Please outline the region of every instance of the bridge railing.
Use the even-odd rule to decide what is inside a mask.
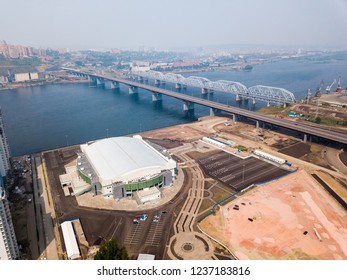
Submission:
[[[248,88],[240,82],[230,81],[225,80],[211,81],[207,78],[195,76],[185,77],[179,74],[171,73],[165,73],[149,70],[151,71],[134,71],[130,73],[134,76],[167,82],[179,84],[187,86],[197,87],[214,91],[217,91],[239,95],[242,97],[252,98],[260,100],[281,103],[289,103],[287,104],[295,103],[295,97],[293,93],[285,89],[267,86],[259,85]]]

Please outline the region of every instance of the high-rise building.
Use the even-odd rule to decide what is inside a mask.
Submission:
[[[0,260],[8,260],[17,259],[19,256],[19,251],[15,234],[10,211],[9,203],[6,197],[6,194],[3,182],[3,178],[6,176],[10,166],[9,160],[10,156],[9,148],[4,128],[4,124],[2,118],[1,107],[0,109]]]
[[[10,162],[9,160],[10,156],[10,152],[8,143],[7,138],[5,133],[4,124],[3,122],[1,108],[0,109],[0,175],[1,177],[5,177],[7,173],[10,168]]]
[[[19,251],[17,242],[12,221],[9,205],[4,188],[0,187],[0,260],[11,260],[18,259],[19,255]]]

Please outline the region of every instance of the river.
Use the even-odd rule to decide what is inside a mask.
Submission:
[[[182,109],[182,102],[178,100],[164,96],[162,102],[158,104],[152,102],[150,93],[139,89],[139,94],[129,95],[127,87],[121,86],[120,90],[110,90],[94,87],[88,84],[57,84],[0,91],[0,103],[12,156],[16,156],[83,143],[88,141],[107,137],[118,136],[190,122],[201,116],[210,114],[208,108],[200,106],[195,106],[194,115],[185,115]],[[325,87],[340,76],[347,80],[347,61],[339,61],[332,63],[322,63],[291,61],[274,62],[255,66],[251,72],[211,72],[191,73],[186,75],[202,76],[212,80],[229,80],[241,82],[248,87],[255,85],[264,85],[282,87],[294,93],[297,99],[301,99],[306,95],[307,89],[311,88],[313,93],[322,80],[326,83]],[[256,110],[266,105],[264,102],[259,102],[254,106],[249,102],[236,103],[235,96],[217,92],[213,95],[206,95],[206,98],[231,105],[249,109]],[[201,90],[188,88],[186,94],[201,97]],[[173,85],[167,84],[166,88],[175,90]]]

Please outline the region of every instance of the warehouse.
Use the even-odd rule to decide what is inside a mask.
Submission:
[[[176,176],[177,168],[176,162],[172,159],[167,151],[161,147],[144,140],[138,135],[131,137],[118,137],[108,138],[81,145],[81,152],[78,156],[77,163],[77,170],[80,177],[86,182],[90,184],[94,195],[102,195],[106,198],[113,198],[118,200],[124,197],[131,196],[137,191],[149,189],[153,187],[159,189],[165,186],[171,186]]]
[[[286,161],[283,159],[272,155],[259,150],[256,150],[255,149],[254,154],[262,158],[267,159],[273,162],[280,164],[284,164]]]
[[[68,259],[72,259],[70,260],[76,259],[80,257],[80,253],[78,245],[73,227],[71,221],[66,221],[62,223],[61,222],[61,227],[63,235],[64,242],[67,254]]]

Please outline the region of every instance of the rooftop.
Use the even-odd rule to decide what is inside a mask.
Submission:
[[[153,170],[159,170],[170,169],[166,166],[170,161],[174,162],[147,143],[139,136],[132,137],[118,137],[103,139],[90,144],[82,145],[81,149],[85,154],[93,168],[101,180],[112,182],[130,179],[135,179],[136,176],[150,175]]]

